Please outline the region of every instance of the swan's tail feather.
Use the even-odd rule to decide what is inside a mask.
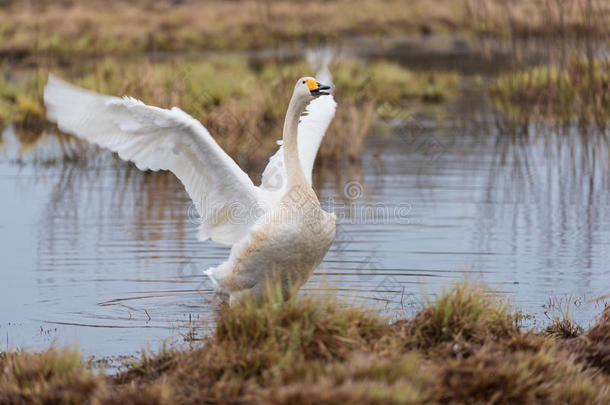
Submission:
[[[227,289],[226,287],[223,287],[222,276],[222,269],[220,265],[216,267],[211,267],[205,270],[204,269],[204,274],[210,279],[213,285],[214,290],[219,297],[224,301],[229,297],[231,293]]]
[[[213,285],[215,290],[218,291],[220,288],[218,281],[214,275],[214,271],[216,270],[216,267],[211,267],[205,270],[204,269],[204,274],[210,279]]]

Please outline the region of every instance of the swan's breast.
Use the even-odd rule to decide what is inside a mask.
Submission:
[[[335,216],[324,211],[317,206],[311,207],[291,206],[283,206],[261,218],[248,237],[233,249],[229,260],[231,267],[231,273],[227,279],[228,284],[234,289],[251,288],[259,282],[269,277],[281,275],[282,279],[289,279],[300,284],[304,283],[323,259],[335,238]]]

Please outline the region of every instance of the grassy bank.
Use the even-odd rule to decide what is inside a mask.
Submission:
[[[32,142],[45,133],[57,130],[46,119],[42,93],[50,70],[80,86],[106,94],[134,96],[148,104],[164,107],[178,106],[204,124],[228,153],[244,165],[263,162],[277,146],[274,141],[281,139],[284,114],[296,79],[308,72],[313,73],[305,60],[256,62],[244,57],[227,57],[223,56],[197,60],[186,60],[155,62],[139,59],[132,61],[105,59],[89,65],[79,65],[61,69],[38,69],[13,76],[11,81],[0,77],[0,126],[13,124],[22,140]],[[375,119],[399,108],[406,103],[440,103],[456,94],[460,77],[454,72],[414,72],[394,63],[380,62],[365,64],[353,59],[341,59],[332,66],[337,91],[335,96],[339,104],[337,114],[320,151],[319,158],[336,161],[359,158],[362,141],[369,132]]]
[[[481,287],[461,283],[424,306],[414,317],[390,322],[375,311],[346,305],[332,297],[291,299],[284,303],[276,292],[260,304],[246,302],[232,308],[219,308],[214,332],[188,349],[164,349],[153,355],[148,354],[115,377],[92,374],[73,349],[51,350],[38,354],[4,353],[0,359],[0,402],[5,404],[56,403],[193,404],[197,403],[302,404],[447,404],[507,404],[511,403],[576,404],[605,404],[610,402],[610,308],[606,308],[594,325],[576,337],[562,338],[548,331],[538,333],[521,328],[522,314],[512,311],[508,304],[490,295]]]
[[[610,118],[610,60],[590,58],[586,60],[574,57],[568,63],[533,67],[500,75],[495,81],[490,90],[494,105],[511,120],[526,126],[530,123],[542,121],[564,125],[577,124],[584,126],[591,124],[597,125],[602,131],[607,129]]]
[[[249,49],[275,47],[301,47],[304,43],[339,42],[351,37],[362,36],[374,37],[455,32],[501,36],[586,34],[595,35],[607,33],[609,5],[604,0],[530,1],[474,0],[440,0],[432,3],[424,0],[361,0],[307,1],[259,0],[229,1],[218,0],[162,1],[140,0],[130,2],[118,0],[68,1],[54,1],[40,0],[28,1],[4,0],[0,5],[0,55],[26,58],[37,55],[68,56],[78,54],[128,54],[161,51],[195,51],[205,49]]]

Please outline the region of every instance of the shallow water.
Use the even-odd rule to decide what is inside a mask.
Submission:
[[[455,101],[439,122],[424,114],[403,121],[380,122],[367,143],[360,163],[336,168],[317,167],[314,176],[321,203],[339,218],[337,241],[304,290],[305,294],[332,288],[348,301],[364,302],[390,313],[416,310],[424,298],[465,277],[486,282],[494,291],[509,298],[517,308],[535,316],[529,323],[543,326],[549,297],[563,305],[569,300],[574,318],[586,327],[604,305],[595,299],[610,292],[610,239],[609,148],[600,132],[581,133],[576,129],[529,128],[530,133],[511,135],[494,127],[495,118],[483,98],[472,94]],[[131,355],[148,346],[156,350],[164,339],[181,342],[192,326],[212,327],[216,297],[202,271],[227,259],[229,247],[195,240],[197,224],[192,205],[178,180],[170,173],[144,173],[102,151],[89,152],[85,163],[61,162],[66,146],[49,137],[30,150],[20,147],[9,129],[0,143],[0,243],[3,261],[0,272],[0,347],[35,349],[54,344],[78,343],[86,354],[98,357]]]

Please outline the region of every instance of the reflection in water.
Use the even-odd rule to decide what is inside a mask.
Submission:
[[[339,217],[337,240],[323,263],[305,289],[305,293],[332,287],[349,300],[363,301],[390,311],[417,307],[422,293],[433,293],[462,276],[483,280],[512,299],[517,307],[540,318],[543,305],[550,296],[571,295],[589,300],[610,292],[610,224],[608,188],[609,150],[604,135],[595,131],[534,127],[526,133],[507,133],[483,98],[467,95],[453,105],[443,126],[424,114],[408,124],[369,138],[360,164],[318,168],[314,178],[322,203]],[[8,337],[9,345],[23,347],[77,341],[86,352],[107,355],[133,353],[150,343],[154,349],[162,338],[178,335],[197,320],[211,326],[215,297],[201,270],[224,261],[228,254],[228,246],[195,240],[197,223],[189,215],[190,202],[179,181],[170,173],[143,173],[103,152],[93,151],[91,160],[44,165],[20,165],[0,162],[0,191],[5,195],[0,204],[0,234],[3,238],[3,281],[0,285],[0,335]],[[574,317],[586,324],[600,310],[593,302],[579,307]],[[10,136],[4,138],[3,147],[10,144]]]
[[[568,274],[579,268],[586,277],[579,282],[589,283],[589,291],[598,296],[609,291],[610,285],[608,269],[604,268],[608,258],[608,199],[609,179],[608,172],[610,151],[604,134],[592,129],[587,133],[573,128],[553,130],[538,128],[533,136],[518,143],[521,147],[498,145],[497,155],[508,162],[517,162],[523,178],[518,187],[515,183],[516,175],[502,176],[504,194],[513,193],[512,200],[535,206],[537,211],[525,218],[529,225],[524,231],[530,235],[537,235],[539,249],[547,254],[539,258],[540,266],[554,268],[557,273]],[[596,280],[595,273],[600,269],[606,275]],[[525,157],[519,162],[517,155]]]
[[[537,236],[540,252],[546,253],[539,256],[540,265],[562,271],[567,268],[580,268],[589,269],[596,266],[594,258],[606,252],[607,236],[607,216],[610,157],[610,148],[605,130],[594,123],[588,126],[567,126],[560,124],[547,124],[533,123],[524,128],[512,126],[484,103],[478,103],[476,98],[469,98],[455,104],[458,108],[455,115],[461,117],[458,126],[463,130],[470,130],[474,137],[472,147],[484,150],[483,155],[490,158],[484,197],[486,219],[497,220],[497,216],[510,212],[512,221],[522,220],[524,224],[523,235],[517,233],[517,226],[513,231],[512,243],[517,244],[525,236]],[[606,283],[601,285],[602,290],[610,287],[610,278],[606,278]],[[492,229],[481,223],[481,231]],[[483,117],[494,117],[492,124]],[[472,114],[473,110],[485,113],[477,115]],[[464,105],[477,107],[465,109]],[[491,237],[482,232],[482,237]]]

